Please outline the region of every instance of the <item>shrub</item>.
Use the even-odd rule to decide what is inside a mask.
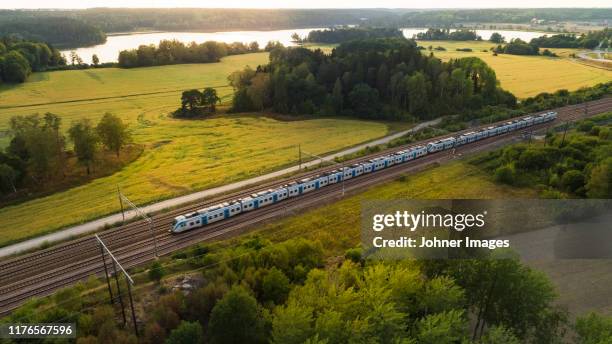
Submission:
[[[494,177],[496,181],[510,185],[512,185],[515,181],[515,172],[514,168],[510,165],[505,165],[496,169],[495,172]]]

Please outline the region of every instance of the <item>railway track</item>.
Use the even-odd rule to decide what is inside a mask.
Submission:
[[[88,236],[32,253],[0,261],[0,316],[8,313],[30,298],[48,295],[58,289],[72,284],[103,271],[99,248],[93,236]],[[199,242],[214,239],[285,214],[288,209],[297,210],[339,197],[342,184],[337,184],[251,212],[245,213],[224,221],[178,235],[171,235],[168,230],[175,216],[230,199],[234,199],[287,183],[289,181],[314,175],[337,168],[332,166],[304,173],[281,180],[272,181],[167,212],[153,217],[159,253],[164,255]],[[139,221],[100,233],[100,237],[126,267],[133,267],[145,263],[153,258],[153,240],[148,222]],[[358,190],[393,178],[406,172],[420,169],[435,162],[443,162],[453,158],[452,151],[443,151],[403,164],[395,165],[381,171],[345,181],[346,192]],[[559,115],[556,121],[535,126],[532,130],[537,130],[568,121],[573,121],[596,114],[612,110],[612,98],[605,98],[600,100],[589,102],[587,115],[583,104],[568,106],[557,109]],[[525,129],[490,138],[457,148],[455,152],[460,154],[480,151],[512,140],[525,131]],[[392,148],[345,162],[347,165],[367,160],[371,158],[419,144],[415,143],[405,146]],[[439,138],[458,135],[457,132]],[[475,130],[471,128],[461,132]],[[488,123],[482,127],[493,125]]]

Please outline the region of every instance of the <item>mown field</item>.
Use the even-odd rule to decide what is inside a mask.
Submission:
[[[524,56],[501,54],[494,56],[488,49],[496,45],[490,42],[460,42],[438,41],[419,41],[419,45],[426,47],[432,45],[433,47],[442,46],[446,51],[433,51],[435,56],[445,60],[470,56],[476,56],[482,59],[495,70],[502,87],[508,90],[520,98],[534,96],[542,92],[553,92],[559,89],[575,90],[581,87],[590,86],[612,80],[612,71],[579,63],[567,57],[572,52],[578,52],[571,49],[550,49],[562,57],[556,58],[537,56]],[[459,48],[472,48],[472,52],[455,51]],[[430,53],[426,49],[423,53]]]
[[[77,118],[90,118],[95,121],[106,112],[112,112],[129,123],[135,142],[145,146],[143,154],[135,161],[114,174],[56,194],[0,209],[0,245],[41,234],[70,224],[74,224],[117,211],[116,186],[120,185],[124,193],[134,201],[141,204],[258,175],[297,161],[297,144],[312,154],[322,154],[383,136],[389,132],[389,125],[382,123],[337,119],[322,119],[286,121],[248,115],[231,115],[203,120],[186,121],[168,118],[168,112],[178,107],[180,102],[180,93],[183,89],[227,84],[227,74],[248,64],[252,66],[265,62],[268,55],[263,53],[228,57],[218,64],[182,65],[124,70],[112,69],[60,72],[34,74],[30,82],[0,91],[0,130],[5,130],[11,115],[51,111],[64,118],[64,130]],[[230,95],[230,88],[220,88],[220,95]],[[5,146],[9,140],[5,135],[1,146]],[[44,103],[45,105],[26,106],[34,103]]]

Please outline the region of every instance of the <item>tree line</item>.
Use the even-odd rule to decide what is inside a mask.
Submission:
[[[27,11],[20,11],[0,10],[0,36],[9,36],[27,40],[45,42],[56,46],[69,47],[74,47],[94,45],[104,43],[106,40],[106,34],[93,25],[86,23],[79,19],[72,18],[67,16],[45,15],[39,12]]]
[[[82,10],[57,10],[11,11],[0,12],[0,16],[20,14],[42,20],[49,17],[72,18],[98,28],[105,32],[118,32],[135,31],[143,29],[174,31],[221,30],[264,30],[327,27],[338,25],[352,25],[363,24],[372,26],[391,27],[459,27],[464,24],[477,23],[529,23],[532,17],[549,21],[604,21],[612,17],[612,9],[606,8],[590,9],[586,8],[506,9],[502,11],[491,9],[452,9],[442,10],[378,9],[199,9],[193,8],[141,9],[95,8]]]
[[[136,49],[124,50],[119,53],[118,61],[118,65],[123,68],[127,68],[186,63],[203,63],[218,62],[223,56],[242,54],[261,51],[257,42],[253,42],[246,44],[240,42],[228,43],[209,41],[200,44],[193,42],[186,44],[177,40],[162,40],[157,46],[153,45],[141,45]]]
[[[540,47],[553,48],[576,48],[593,49],[599,47],[603,49],[609,48],[612,43],[612,31],[609,27],[599,31],[591,31],[579,35],[569,34],[563,34],[548,36],[542,36],[531,40],[530,44]]]
[[[47,113],[42,116],[38,114],[11,117],[9,133],[12,137],[8,147],[0,155],[0,194],[16,193],[22,187],[41,185],[49,181],[63,178],[66,166],[67,155],[67,140],[62,131],[62,118],[52,113]],[[130,136],[126,126],[119,117],[106,113],[95,127],[89,119],[83,119],[72,123],[67,131],[69,141],[73,146],[74,153],[78,160],[86,169],[88,174],[97,161],[98,152],[102,146],[119,156],[121,148],[129,142]]]
[[[442,29],[433,28],[429,28],[426,32],[420,32],[415,35],[416,40],[441,40],[464,41],[481,41],[482,37],[476,34],[475,30],[464,29],[460,29],[452,31],[448,28]]]
[[[403,37],[403,34],[401,30],[396,28],[370,27],[342,27],[338,28],[332,28],[321,30],[314,30],[310,31],[305,41],[319,43],[342,43],[350,40],[374,38],[384,38]]]
[[[34,71],[42,71],[55,66],[65,65],[66,61],[57,49],[50,45],[45,43],[23,40],[5,36],[0,39],[0,82],[17,83],[25,82],[29,75]]]
[[[300,114],[343,115],[374,119],[430,118],[470,109],[478,109],[485,105],[501,104],[512,107],[517,99],[511,94],[499,88],[495,72],[480,59],[472,57],[443,62],[435,57],[422,55],[414,41],[402,38],[384,39],[357,40],[341,44],[329,56],[318,50],[299,48],[278,48],[270,51],[270,63],[254,70],[248,67],[229,76],[230,84],[235,88],[232,111],[254,111],[268,109],[281,113]]]

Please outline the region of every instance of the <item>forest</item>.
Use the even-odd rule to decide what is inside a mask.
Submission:
[[[67,64],[65,60],[58,50],[48,44],[9,37],[0,38],[0,82],[13,83],[24,83],[32,71],[42,71],[48,68]]]
[[[228,43],[209,41],[199,44],[195,42],[188,44],[175,40],[161,40],[158,46],[152,45],[142,45],[135,49],[120,51],[118,59],[118,65],[123,68],[127,68],[174,64],[187,63],[205,63],[218,62],[223,56],[242,54],[260,51],[259,46],[257,42],[253,42],[248,45],[240,42]]]
[[[510,93],[499,88],[495,72],[480,59],[472,57],[443,62],[435,57],[422,55],[414,41],[401,38],[388,38],[350,41],[339,46],[328,56],[321,51],[302,48],[278,48],[270,51],[270,63],[253,69],[249,68],[231,74],[229,78],[234,90],[233,112],[269,109],[279,113],[337,115],[374,119],[426,119],[469,109],[473,110],[489,105],[515,106],[516,98]]]
[[[66,47],[75,47],[92,45],[104,43],[106,40],[106,35],[99,28],[75,18],[43,15],[37,12],[0,10],[0,36],[11,36],[23,39],[44,42],[57,46]]]
[[[397,25],[417,27],[424,27],[436,26],[440,27],[459,26],[462,24],[477,23],[529,23],[531,19],[536,18],[548,21],[602,21],[607,20],[612,17],[612,9],[608,8],[535,8],[507,8],[502,11],[495,9],[458,9],[436,10],[414,10],[398,14],[397,19],[392,17],[388,18],[387,25]],[[377,18],[371,24],[376,24]]]
[[[592,313],[581,315],[571,322],[567,311],[558,305],[555,288],[545,275],[523,264],[517,259],[439,260],[435,261],[409,260],[390,262],[366,260],[359,248],[352,248],[330,260],[320,242],[302,238],[294,238],[277,243],[252,235],[223,248],[200,245],[176,253],[163,265],[156,261],[146,270],[134,274],[139,281],[151,283],[149,298],[156,302],[144,302],[139,314],[140,342],[151,344],[254,343],[294,344],[391,343],[450,344],[454,343],[479,344],[559,343],[570,330],[577,343],[608,343],[612,329],[612,318]],[[78,344],[137,343],[131,325],[118,326],[115,319],[119,310],[109,306],[102,287],[97,294],[82,292],[98,284],[94,278],[61,291],[53,297],[57,306],[37,312],[37,303],[31,302],[10,315],[5,321],[36,322],[73,322],[78,324]],[[186,283],[192,287],[188,290],[172,289],[163,278],[174,270],[179,264],[193,271]]]
[[[390,28],[355,27],[343,27],[341,28],[333,28],[322,30],[314,30],[310,31],[305,41],[317,43],[342,43],[347,41],[359,39],[380,38],[384,38],[403,37],[403,33],[400,29]]]
[[[476,34],[476,32],[472,30],[464,29],[456,30],[451,32],[449,28],[443,29],[430,28],[425,32],[417,33],[416,38],[418,40],[441,40],[464,41],[479,41],[483,38]]]

